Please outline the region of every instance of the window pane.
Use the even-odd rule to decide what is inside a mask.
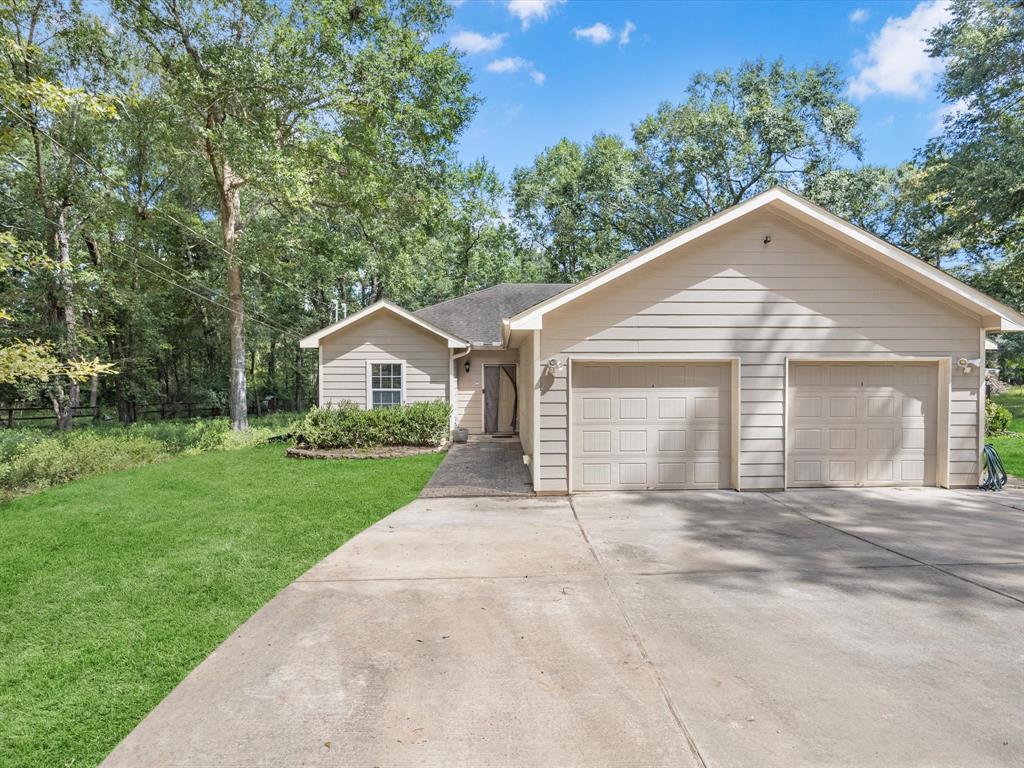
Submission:
[[[400,392],[392,390],[378,390],[373,392],[373,408],[379,408],[394,407],[400,405]]]
[[[402,363],[373,363],[371,367],[371,403],[373,408],[384,407],[393,407],[401,404],[402,372]]]

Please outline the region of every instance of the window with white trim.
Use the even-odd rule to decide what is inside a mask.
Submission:
[[[403,372],[401,363],[371,363],[371,398],[372,408],[385,408],[401,405],[402,395],[402,378]]]

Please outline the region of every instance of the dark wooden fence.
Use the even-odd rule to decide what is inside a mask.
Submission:
[[[195,417],[214,417],[227,415],[227,408],[196,404],[192,402],[158,402],[156,403],[133,403],[131,411],[134,415],[134,421],[177,419],[187,419]],[[22,425],[36,425],[41,422],[50,421],[56,423],[56,417],[50,405],[34,402],[16,403],[0,404],[0,427],[11,428]],[[75,419],[101,419],[106,409],[81,405],[72,410]],[[250,405],[247,411],[251,414],[261,414],[272,413],[277,410],[273,403],[261,403],[258,411],[255,405]]]

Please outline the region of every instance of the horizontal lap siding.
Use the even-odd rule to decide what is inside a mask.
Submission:
[[[456,416],[458,425],[473,434],[483,433],[483,364],[518,364],[518,354],[514,351],[494,351],[472,351],[469,356],[457,360],[457,397]],[[465,363],[468,358],[470,365],[470,372],[465,372]]]
[[[379,312],[324,339],[321,343],[322,364],[320,369],[321,383],[321,404],[350,401],[365,409],[367,401],[367,361],[392,361],[404,363],[405,390],[406,402],[446,400],[449,384],[449,350],[444,340],[386,312]]]
[[[741,484],[744,489],[778,488],[784,485],[785,371],[786,357],[847,355],[869,357],[890,355],[976,358],[979,354],[979,321],[948,306],[876,265],[778,216],[748,217],[601,288],[544,317],[540,357],[575,355],[681,354],[741,357]],[[951,485],[976,483],[978,376],[960,376],[954,365],[950,406]],[[564,371],[542,388],[540,490],[566,490],[566,388]],[[768,232],[773,238],[767,247],[761,242]]]

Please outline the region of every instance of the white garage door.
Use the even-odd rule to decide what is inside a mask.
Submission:
[[[934,485],[936,480],[937,366],[929,363],[855,364],[793,363],[790,367],[790,380],[788,447],[788,485],[795,487],[820,486],[855,486]]]
[[[573,491],[598,490],[672,488],[717,488],[730,486],[730,364],[630,363],[573,363],[571,456]]]

